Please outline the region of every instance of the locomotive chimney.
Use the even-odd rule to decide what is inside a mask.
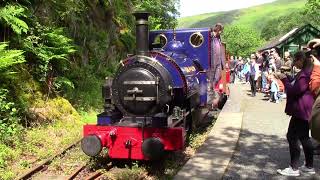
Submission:
[[[136,54],[139,55],[148,56],[149,52],[149,37],[148,18],[150,14],[150,13],[143,11],[138,11],[132,14],[136,17]]]

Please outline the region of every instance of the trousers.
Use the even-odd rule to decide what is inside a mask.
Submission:
[[[300,141],[302,145],[305,156],[305,161],[306,161],[305,165],[308,167],[313,167],[313,146],[311,140],[309,136],[309,124],[307,120],[305,120],[295,117],[291,117],[290,121],[287,134],[287,138],[289,145],[290,154],[291,162],[290,164],[293,169],[298,169],[299,165],[300,151],[300,147],[298,141]]]
[[[251,87],[251,91],[252,95],[254,95],[255,97],[256,93],[256,83],[257,81],[255,79],[255,75],[250,75],[249,79]]]

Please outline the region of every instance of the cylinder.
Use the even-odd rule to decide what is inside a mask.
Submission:
[[[148,56],[149,54],[149,35],[148,18],[150,14],[150,13],[142,11],[138,11],[133,14],[135,16],[136,20],[136,53],[137,55]]]
[[[86,155],[93,157],[97,156],[101,151],[102,149],[102,145],[101,141],[99,137],[95,135],[91,135],[84,137],[81,141],[81,148]]]
[[[150,160],[159,160],[162,156],[163,158],[164,152],[164,145],[159,138],[153,137],[152,138],[148,138],[143,141],[142,146],[142,151],[144,156]]]

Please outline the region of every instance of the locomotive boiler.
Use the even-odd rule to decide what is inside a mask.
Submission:
[[[115,159],[152,160],[161,158],[165,152],[183,150],[184,148],[187,134],[191,131],[194,118],[192,114],[199,109],[207,106],[207,96],[208,82],[207,72],[210,67],[211,53],[211,36],[209,28],[153,31],[149,32],[148,23],[149,12],[136,12],[134,15],[136,19],[136,54],[120,62],[120,66],[114,78],[107,78],[103,88],[103,96],[105,101],[104,108],[104,112],[98,115],[96,125],[84,125],[84,136],[81,142],[81,146],[84,153],[90,156],[97,156],[104,148],[108,149],[108,157]]]

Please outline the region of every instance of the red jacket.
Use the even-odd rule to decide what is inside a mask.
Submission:
[[[314,66],[313,69],[311,76],[311,80],[309,84],[310,90],[314,93],[312,94],[317,95],[319,93],[320,87],[320,66]]]

